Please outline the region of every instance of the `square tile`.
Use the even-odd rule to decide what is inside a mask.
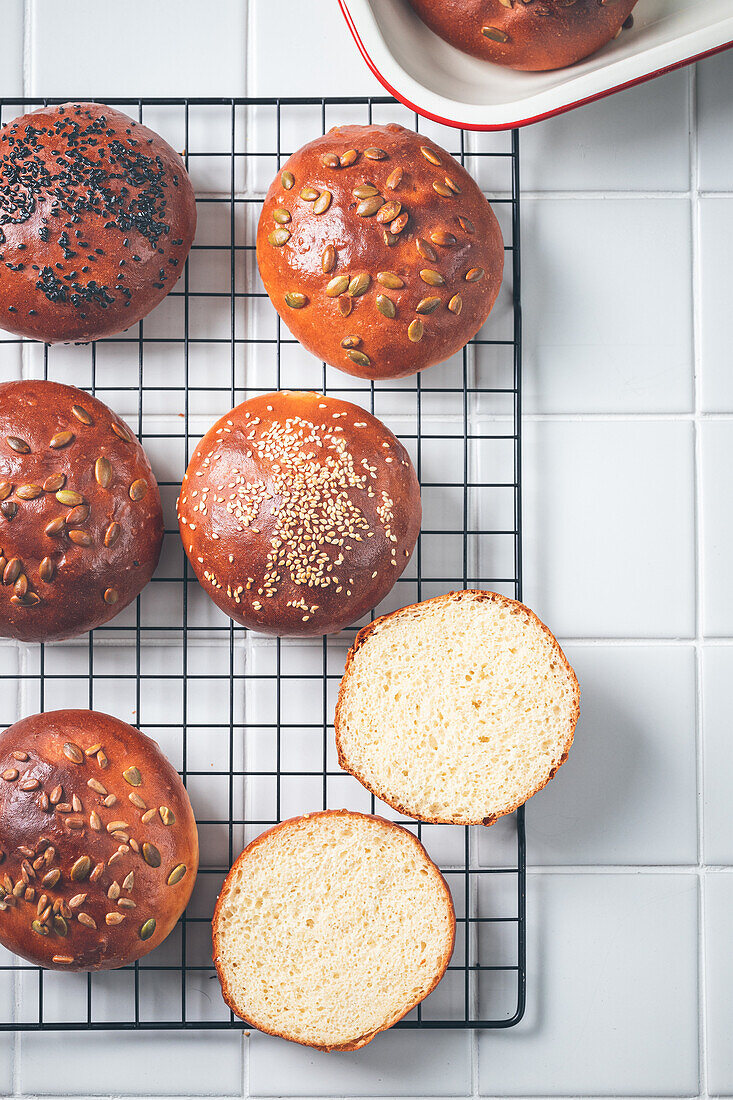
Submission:
[[[727,198],[702,198],[700,204],[700,266],[701,294],[700,309],[702,370],[701,375],[702,409],[707,412],[733,412],[733,380],[730,369],[730,347],[733,340],[733,318],[731,314],[729,297],[730,277],[730,257],[733,250],[733,199]]]
[[[703,769],[704,773],[703,796],[704,829],[703,858],[707,865],[733,865],[733,808],[730,797],[730,777],[733,772],[733,740],[731,736],[730,705],[730,686],[733,681],[733,647],[703,647],[702,668],[703,745]]]
[[[719,55],[700,61],[696,67],[699,165],[699,185],[704,190],[733,190],[733,121],[730,110],[730,105],[733,98],[733,56],[729,50]]]
[[[3,63],[0,72],[0,95],[4,97],[20,97],[23,93],[24,18],[24,0],[6,0],[3,4]],[[15,108],[6,108],[0,117],[0,124],[7,122],[18,113]]]
[[[28,0],[31,23],[32,65],[31,90],[34,95],[47,96],[101,92],[107,97],[245,95],[246,6],[237,0],[217,0],[215,18],[202,18],[199,0],[127,0],[124,18],[106,19],[95,0],[70,0],[62,5],[49,4],[41,0]],[[69,57],[83,58],[83,71],[70,77]]]
[[[34,1095],[71,1096],[128,1095],[155,1096],[240,1096],[242,1091],[242,1038],[240,1033],[219,1033],[210,1031],[188,1034],[182,1032],[102,1033],[28,1033],[21,1036],[20,1071],[20,1091]]]
[[[702,566],[703,570],[703,631],[708,636],[733,636],[733,578],[730,567],[731,554],[733,550],[733,500],[729,491],[728,476],[733,460],[733,421],[714,421],[702,424],[702,499],[701,508],[703,532]]]
[[[730,947],[731,913],[733,909],[733,875],[708,873],[704,881],[706,992],[708,1089],[710,1095],[733,1096],[733,1045],[731,1041],[731,1021],[733,1017],[733,954]]]
[[[692,637],[694,630],[693,458],[692,429],[689,423],[641,421],[529,421],[524,428],[524,508],[525,600],[559,637]]]
[[[12,1095],[13,1091],[14,1036],[10,1033],[0,1036],[0,1095]],[[0,987],[3,991],[3,997],[12,995],[9,987],[11,983],[0,980]]]
[[[693,647],[570,646],[564,650],[578,677],[581,689],[581,715],[569,757],[554,779],[527,806],[528,861],[534,864],[693,864],[697,860],[695,700],[695,657]]]
[[[581,874],[529,875],[528,979],[529,999],[525,1020],[507,1032],[479,1033],[479,1093],[488,1096],[686,1096],[697,1095],[697,880],[693,874]]]
[[[413,1096],[417,1097],[470,1095],[471,1089],[471,1037],[469,1032],[459,1031],[408,1032],[392,1030],[380,1035],[360,1051],[344,1053],[325,1053],[256,1033],[249,1039],[249,1088],[251,1097],[278,1097]]]
[[[522,186],[526,191],[595,190],[687,191],[690,184],[689,115],[689,70],[679,70],[663,77],[524,129],[519,137],[522,162]]]
[[[690,229],[690,210],[688,201],[643,199],[530,199],[523,203],[523,388],[525,413],[679,412],[692,410],[693,379]]]

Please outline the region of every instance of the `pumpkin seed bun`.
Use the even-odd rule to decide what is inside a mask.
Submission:
[[[419,532],[421,517],[420,491],[416,473],[405,448],[381,422],[359,406],[320,393],[281,391],[249,399],[220,419],[197,445],[182,484],[177,509],[181,536],[187,556],[202,586],[217,606],[238,623],[258,632],[279,635],[318,636],[338,631],[360,618],[386,596],[408,563]]]
[[[414,10],[434,33],[458,49],[473,56],[519,70],[538,71],[565,68],[594,53],[618,35],[638,0],[409,0]]]
[[[113,969],[133,962],[158,946],[171,931],[190,899],[198,867],[198,835],[190,801],[179,776],[153,740],[115,717],[89,710],[62,710],[26,717],[0,734],[0,945],[36,965],[58,970],[83,971]]]
[[[120,333],[148,314],[173,288],[183,272],[196,227],[196,207],[193,189],[181,158],[157,133],[104,104],[69,103],[44,108],[11,121],[0,132],[0,327],[15,334],[48,342],[85,342]]]
[[[39,380],[0,383],[0,636],[38,642],[71,638],[106,623],[128,605],[150,580],[159,559],[163,535],[163,521],[159,489],[144,450],[124,422],[98,399],[73,387]]]
[[[296,339],[315,356],[352,375],[372,379],[398,378],[416,373],[455,354],[477,333],[492,309],[502,281],[504,246],[496,216],[471,176],[447,152],[428,139],[398,125],[336,127],[293,153],[273,182],[265,199],[258,227],[257,254],[260,275],[273,304]]]

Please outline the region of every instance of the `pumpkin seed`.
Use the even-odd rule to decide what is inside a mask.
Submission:
[[[423,257],[431,262],[437,262],[437,255],[434,249],[422,238],[418,237],[415,242],[417,250]]]
[[[371,282],[371,276],[367,273],[362,273],[352,278],[348,285],[348,292],[351,297],[357,297],[366,293],[370,286]]]
[[[352,193],[356,198],[361,200],[379,195],[378,188],[372,184],[367,182],[363,182],[353,189]]]
[[[55,494],[58,502],[69,507],[73,507],[84,503],[84,498],[82,494],[76,491],[69,489],[62,489]]]
[[[456,315],[460,314],[462,307],[462,299],[460,295],[457,294],[452,297],[448,303],[448,309]]]
[[[95,465],[95,478],[98,484],[103,488],[108,488],[112,479],[112,466],[108,459],[104,455],[97,458]]]
[[[473,222],[468,218],[462,215],[457,217],[460,227],[463,228],[466,233],[473,234],[475,231],[475,227]]]
[[[179,864],[173,868],[167,879],[167,885],[171,886],[175,885],[182,880],[186,873],[187,869],[186,864]]]
[[[408,337],[410,341],[417,342],[421,340],[424,330],[422,321],[418,319],[414,319],[408,327]]]
[[[474,282],[478,281],[483,278],[484,274],[484,269],[480,268],[471,268],[466,274],[464,279],[468,282]]]
[[[448,187],[453,193],[457,194],[461,193],[461,189],[459,185],[449,176],[445,176],[444,179],[445,183]]]
[[[17,453],[30,453],[30,446],[26,441],[18,437],[13,436],[9,436],[5,438],[8,446]]]
[[[370,217],[376,214],[379,209],[384,205],[384,199],[378,195],[364,199],[357,205],[356,214],[362,217]]]
[[[364,156],[372,160],[379,160],[386,159],[387,154],[383,149],[376,147],[369,147],[364,150]]]
[[[43,482],[43,491],[49,493],[55,492],[64,486],[66,479],[65,475],[61,474],[52,474]]]
[[[386,271],[377,272],[376,280],[382,285],[390,289],[398,289],[404,287],[405,283],[399,276],[392,272]]]
[[[75,439],[74,433],[70,431],[62,431],[55,434],[51,439],[48,446],[53,449],[59,449],[65,447]]]
[[[131,485],[129,489],[129,495],[132,500],[137,502],[143,499],[146,495],[148,491],[148,483],[146,479],[141,478],[135,480]]]
[[[19,773],[17,769],[13,768],[8,769],[2,773],[2,779],[8,782],[12,782],[17,780]]]
[[[13,490],[13,486],[11,482],[6,481],[2,481],[0,484],[0,501],[6,500]]]
[[[326,153],[322,155],[321,160],[322,164],[326,167],[337,169],[340,165],[340,161],[338,155],[331,153]]]
[[[55,567],[53,560],[47,556],[41,560],[39,567],[39,578],[46,583],[50,583],[54,577]]]
[[[156,922],[154,918],[150,918],[140,927],[139,935],[141,940],[145,941],[152,937],[156,929]]]
[[[332,197],[331,191],[323,190],[314,203],[313,208],[313,213],[319,215],[327,211],[331,203]]]
[[[336,262],[336,251],[334,245],[328,245],[322,255],[322,270],[324,274],[326,274],[333,270]]]
[[[74,743],[68,742],[64,744],[63,749],[64,755],[72,762],[80,766],[84,761],[83,751]]]
[[[72,530],[67,532],[69,539],[76,545],[87,548],[92,545],[92,540],[91,536],[88,532],[79,530]]]
[[[282,187],[286,190],[292,189],[295,181],[293,173],[288,170],[284,170],[281,175],[281,181]]]
[[[42,486],[35,484],[27,484],[18,487],[16,491],[16,496],[23,500],[32,500],[42,495],[43,491]]]
[[[480,29],[483,36],[493,41],[500,43],[507,43],[509,40],[509,35],[499,28],[491,26],[485,26]]]
[[[398,243],[399,237],[390,231],[385,230],[383,234],[383,238],[384,242],[388,247],[391,247]]]
[[[76,860],[71,869],[71,877],[72,881],[84,881],[88,876],[91,870],[92,863],[89,855],[83,855]],[[69,904],[74,908],[73,899]]]
[[[85,408],[77,404],[73,405],[71,410],[74,416],[82,423],[88,426],[92,424],[92,418]]]
[[[3,573],[3,584],[7,586],[14,584],[20,574],[22,568],[22,564],[19,558],[15,557],[8,561]]]
[[[339,159],[342,167],[349,167],[358,159],[358,152],[354,149],[350,149],[341,154]]]
[[[284,297],[286,304],[293,309],[302,309],[308,304],[309,300],[306,295],[298,292],[287,292]]]
[[[421,146],[420,151],[427,160],[434,165],[440,165],[441,163],[440,159],[434,151],[430,147]]]
[[[42,885],[49,888],[56,886],[61,876],[61,871],[57,868],[55,868],[45,874],[42,879]]]
[[[376,299],[376,306],[379,312],[384,316],[390,319],[394,318],[396,314],[396,308],[394,303],[387,295],[377,294]]]
[[[347,290],[349,286],[349,281],[348,276],[336,276],[327,284],[325,292],[327,296],[332,297],[339,296]]]
[[[33,931],[40,935],[47,936],[50,934],[50,930],[43,924],[38,920],[33,920],[31,923],[31,927]]]
[[[415,307],[417,313],[422,314],[429,314],[435,311],[440,306],[441,302],[440,298],[436,297],[425,297]]]
[[[282,228],[272,231],[268,236],[268,240],[271,246],[276,247],[280,247],[287,243],[291,235],[289,230]]]
[[[386,185],[389,189],[396,190],[401,182],[403,177],[403,169],[400,167],[396,167],[393,171],[387,178]]]
[[[15,595],[21,598],[25,596],[28,590],[28,581],[25,574],[21,573],[14,587]]]
[[[25,607],[30,607],[38,605],[41,601],[39,596],[33,592],[28,592],[23,596],[13,595],[11,598],[11,603]]]
[[[68,925],[63,916],[57,913],[53,918],[53,927],[55,932],[64,939],[68,934]]]
[[[350,350],[346,353],[348,358],[357,365],[365,368],[370,366],[371,361],[368,355],[357,350]]]
[[[50,537],[54,537],[62,533],[65,528],[65,517],[59,516],[47,524],[44,530],[45,534]]]
[[[126,442],[131,443],[135,442],[134,437],[126,425],[113,421],[111,425],[112,431],[121,439]]]
[[[63,789],[60,785],[55,787],[54,787],[49,796],[50,803],[54,806],[61,802],[63,795]]]
[[[361,343],[361,338],[356,335],[350,335],[341,340],[341,347],[346,349],[358,347]]]
[[[164,826],[169,826],[175,823],[176,818],[172,810],[171,810],[166,806],[160,806],[159,811],[161,820]]]
[[[393,220],[390,226],[390,230],[393,234],[397,234],[401,233],[407,224],[409,217],[408,212],[404,211],[397,217]]]
[[[429,285],[434,286],[440,286],[444,285],[445,281],[444,277],[437,271],[433,269],[422,269],[420,272],[420,278]]]
[[[160,866],[161,862],[161,856],[159,851],[156,846],[149,842],[144,842],[142,845],[142,854],[146,863],[152,867],[156,868]]]
[[[65,521],[67,526],[76,526],[85,523],[89,517],[90,509],[88,505],[84,504],[75,507],[66,514]]]
[[[353,300],[348,296],[346,297],[342,297],[338,299],[338,305],[341,316],[345,318],[351,313],[353,306]]]
[[[5,518],[10,521],[14,518],[18,511],[18,504],[13,501],[4,501],[0,506],[0,511]]]
[[[114,521],[109,524],[106,530],[104,538],[104,545],[108,548],[114,545],[119,536],[121,528],[119,523]]]
[[[123,771],[123,777],[128,784],[132,786],[137,787],[141,785],[142,781],[141,773],[137,767],[133,766]]]
[[[319,191],[315,188],[307,184],[300,192],[300,198],[307,202],[312,202],[319,197]]]
[[[377,217],[377,221],[383,224],[393,221],[401,211],[401,203],[397,200],[389,200],[378,212]]]
[[[276,208],[273,212],[273,220],[280,225],[285,225],[291,221],[291,214],[287,209],[281,208]]]
[[[443,197],[452,198],[453,196],[453,190],[441,181],[434,181],[432,186],[435,192]]]
[[[110,605],[114,605],[118,601],[119,595],[116,589],[112,588],[107,588],[103,594],[103,598],[106,603]]]
[[[456,244],[456,237],[452,234],[443,230],[438,230],[431,233],[431,239],[434,243],[444,247],[451,247]]]

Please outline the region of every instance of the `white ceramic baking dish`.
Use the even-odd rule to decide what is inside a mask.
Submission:
[[[545,73],[516,72],[470,57],[450,46],[426,27],[405,0],[338,0],[365,62],[387,90],[410,108],[442,124],[478,130],[492,130],[524,125],[562,112],[630,86],[733,45],[733,0],[639,0],[634,13],[634,26],[596,54],[571,68]]]

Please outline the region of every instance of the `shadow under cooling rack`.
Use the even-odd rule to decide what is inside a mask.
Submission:
[[[200,225],[184,277],[168,298],[144,321],[121,336],[83,347],[46,346],[0,335],[0,377],[47,377],[93,391],[127,420],[143,442],[161,486],[166,520],[165,546],[157,574],[135,603],[109,624],[81,640],[45,646],[0,644],[1,719],[5,725],[40,710],[85,705],[118,715],[153,736],[184,777],[199,822],[202,864],[191,904],[173,933],[156,951],[129,968],[91,975],[41,971],[0,950],[0,1030],[242,1028],[222,1000],[211,958],[210,919],[223,878],[244,845],[265,828],[292,814],[341,805],[394,818],[418,834],[450,884],[457,915],[456,947],[448,970],[440,985],[398,1028],[506,1028],[521,1020],[526,999],[525,846],[523,809],[488,828],[424,825],[399,818],[338,768],[333,741],[333,708],[346,653],[358,626],[323,640],[270,639],[250,634],[221,615],[190,574],[177,531],[174,502],[189,456],[212,421],[252,394],[279,388],[318,389],[358,403],[380,417],[408,446],[422,486],[423,528],[413,560],[375,615],[453,589],[484,586],[521,599],[521,345],[518,134],[469,135],[428,124],[388,98],[215,100],[153,99],[108,101],[152,127],[183,153],[196,190]],[[292,339],[268,301],[257,272],[254,241],[262,197],[290,152],[332,125],[395,121],[427,133],[465,164],[492,202],[506,239],[505,283],[488,323],[461,353],[421,375],[389,384],[351,378],[318,362]],[[42,100],[0,100],[0,123],[49,102]]]

